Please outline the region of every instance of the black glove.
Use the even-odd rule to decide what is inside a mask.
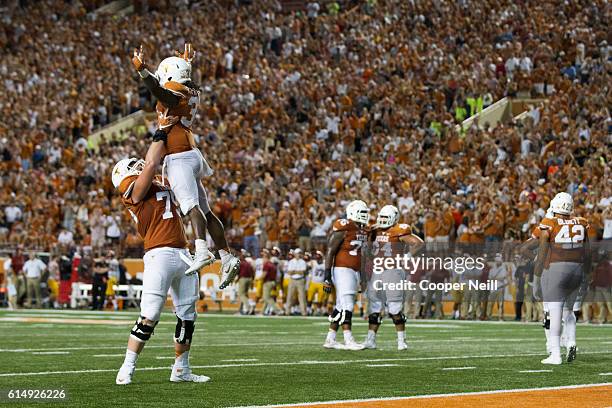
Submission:
[[[327,269],[326,268],[324,277],[323,288],[324,292],[329,293],[331,293],[332,289],[332,276],[331,269]]]

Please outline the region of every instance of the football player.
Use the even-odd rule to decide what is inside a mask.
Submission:
[[[156,106],[159,130],[153,140],[163,140],[165,145],[165,156],[163,160],[162,180],[167,170],[167,177],[171,188],[183,214],[189,216],[196,237],[195,244],[195,255],[192,263],[185,273],[189,274],[197,272],[200,268],[213,262],[216,258],[207,247],[206,238],[207,229],[219,251],[222,264],[222,274],[226,276],[225,281],[233,281],[239,270],[239,259],[231,254],[226,239],[223,225],[210,209],[205,189],[200,178],[212,175],[213,171],[196,146],[192,132],[192,124],[198,109],[200,98],[200,88],[191,80],[191,62],[195,55],[190,44],[186,44],[184,53],[164,59],[159,65],[155,74],[151,73],[147,66],[142,46],[134,52],[132,63],[148,89],[158,101]]]
[[[573,311],[574,304],[585,276],[590,270],[590,253],[588,247],[588,235],[589,223],[583,217],[572,217],[573,207],[573,198],[567,193],[563,192],[557,194],[550,203],[550,208],[553,214],[552,218],[544,218],[535,233],[539,241],[538,253],[534,272],[535,276],[541,276],[541,285],[545,314],[545,328],[550,330],[547,342],[547,347],[550,351],[549,357],[541,361],[545,364],[558,365],[562,363],[560,348],[562,321],[565,320],[565,331],[567,352],[566,357],[568,363],[576,359],[576,320]]]
[[[355,297],[359,290],[361,279],[360,271],[361,267],[361,247],[367,240],[368,232],[367,228],[370,217],[366,203],[360,200],[355,200],[348,204],[346,211],[346,219],[339,219],[334,222],[332,231],[329,237],[327,251],[325,258],[325,267],[324,290],[329,294],[334,284],[336,291],[336,305],[329,318],[330,324],[328,333],[323,347],[331,349],[362,350],[364,346],[355,341],[351,331]],[[341,325],[343,329],[344,339],[344,346],[336,341],[336,332]]]
[[[312,314],[323,315],[324,313],[325,307],[327,300],[327,295],[324,291],[323,283],[325,276],[325,266],[323,261],[324,257],[323,253],[320,251],[316,251],[313,259],[310,264],[310,279],[307,294],[307,299],[308,307]],[[316,297],[316,303],[315,300],[315,295]]]
[[[376,290],[372,284],[376,278],[385,282],[399,283],[405,280],[405,272],[401,270],[386,270],[377,277],[372,279],[368,287],[369,314],[368,318],[369,324],[368,332],[364,346],[370,349],[376,349],[376,335],[382,321],[381,313],[384,305],[395,326],[397,334],[397,347],[399,351],[408,349],[406,342],[405,327],[406,318],[403,312],[405,290]],[[373,233],[372,253],[376,257],[393,257],[397,254],[404,253],[407,245],[415,246],[412,252],[418,251],[423,242],[419,237],[413,234],[409,225],[399,223],[400,214],[398,209],[392,205],[386,205],[379,212]]]
[[[112,174],[112,183],[121,195],[121,201],[137,224],[138,231],[144,241],[145,254],[144,258],[143,290],[140,306],[140,315],[133,327],[128,342],[125,359],[116,377],[116,384],[123,385],[131,383],[137,360],[145,345],[153,333],[165,304],[169,289],[176,312],[177,321],[174,338],[175,346],[175,359],[170,378],[171,382],[207,382],[210,377],[192,374],[189,364],[189,352],[193,336],[196,316],[196,302],[199,297],[199,274],[185,275],[185,271],[189,266],[186,261],[190,260],[183,224],[176,207],[173,203],[170,189],[153,180],[159,157],[163,148],[163,142],[154,142],[150,148],[145,161],[131,158],[121,160],[114,167]]]

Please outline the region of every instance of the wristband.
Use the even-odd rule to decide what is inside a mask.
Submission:
[[[137,71],[140,77],[144,79],[145,78],[152,74],[149,72],[147,68],[144,68],[143,70]]]

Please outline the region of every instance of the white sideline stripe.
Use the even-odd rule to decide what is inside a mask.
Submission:
[[[32,354],[37,355],[61,355],[70,354],[70,352],[68,351],[48,351],[44,352],[32,352]]]
[[[259,359],[253,358],[247,358],[243,359],[231,359],[219,360],[222,362],[252,362],[259,361]]]
[[[202,344],[192,345],[192,347],[236,347],[255,346],[253,347],[266,346],[301,346],[320,345],[323,343],[319,342],[291,342],[269,343],[237,343],[215,344]],[[54,348],[16,349],[0,349],[0,352],[28,352],[37,351],[60,350],[91,350],[91,347],[52,347]],[[125,349],[126,345],[98,345],[97,348],[110,349]],[[147,349],[156,348],[174,348],[174,345],[171,344],[167,345],[147,345]],[[585,354],[584,352],[580,354]]]
[[[353,360],[313,360],[293,362],[271,362],[251,363],[229,364],[199,365],[195,365],[191,367],[196,369],[217,368],[259,367],[264,366],[290,366],[313,365],[320,365],[324,364],[331,365],[357,364],[364,363],[389,362],[395,363],[401,361],[417,361],[440,360],[454,360],[484,358],[504,358],[517,357],[542,356],[542,353],[524,353],[525,354],[487,355],[442,356],[428,357],[398,358],[367,359]],[[91,369],[89,370],[47,371],[41,372],[30,372],[0,373],[0,377],[64,374],[98,373],[105,372],[113,372],[118,369]],[[137,369],[146,371],[155,370],[162,370],[171,369],[167,365],[160,367],[146,367]],[[606,352],[584,352],[580,354],[608,354],[607,350]]]
[[[108,357],[123,357],[126,355],[124,354],[95,354],[97,355],[93,355],[93,357],[99,357],[97,358]]]
[[[442,368],[442,370],[465,370],[476,369],[476,367],[472,366],[468,367],[452,367]]]
[[[403,400],[440,398],[460,396],[492,395],[496,394],[541,391],[553,391],[567,389],[574,389],[607,386],[612,385],[612,383],[597,383],[593,384],[581,384],[560,386],[516,389],[503,389],[488,391],[471,392],[461,393],[433,394],[425,394],[402,397],[387,397],[363,399],[341,400],[322,401],[272,405],[242,406],[236,406],[231,408],[278,408],[302,406],[317,405],[325,405],[368,402],[385,401],[399,401]]]
[[[541,369],[539,370],[522,370],[518,372],[521,373],[540,373],[549,372],[553,372],[553,370],[551,369]]]
[[[603,376],[612,376],[612,372],[607,372],[609,373],[601,373],[598,375]]]
[[[397,367],[400,365],[398,364],[367,364],[364,366],[369,367]]]
[[[177,357],[171,356],[156,356],[155,358],[159,360],[170,359],[174,360]]]

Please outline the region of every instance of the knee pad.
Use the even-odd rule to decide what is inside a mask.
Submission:
[[[406,322],[406,318],[402,311],[401,313],[395,314],[390,314],[391,319],[392,319],[394,324],[397,325],[403,324]]]
[[[369,315],[368,320],[369,324],[374,325],[380,325],[382,321],[382,317],[381,317],[380,313],[373,313]]]
[[[546,330],[550,330],[550,321],[549,314],[550,313],[546,312],[545,313],[543,324],[543,328]]]
[[[177,317],[177,324],[176,324],[174,340],[176,343],[183,344],[191,344],[192,339],[195,326],[194,321],[188,320],[182,320]]]
[[[140,316],[137,320],[130,333],[130,337],[134,338],[136,340],[143,343],[149,340],[154,331],[155,326],[157,322],[152,326],[144,324],[145,317]]]
[[[341,318],[341,313],[338,309],[334,308],[332,312],[328,317],[328,320],[330,323],[339,322]]]

